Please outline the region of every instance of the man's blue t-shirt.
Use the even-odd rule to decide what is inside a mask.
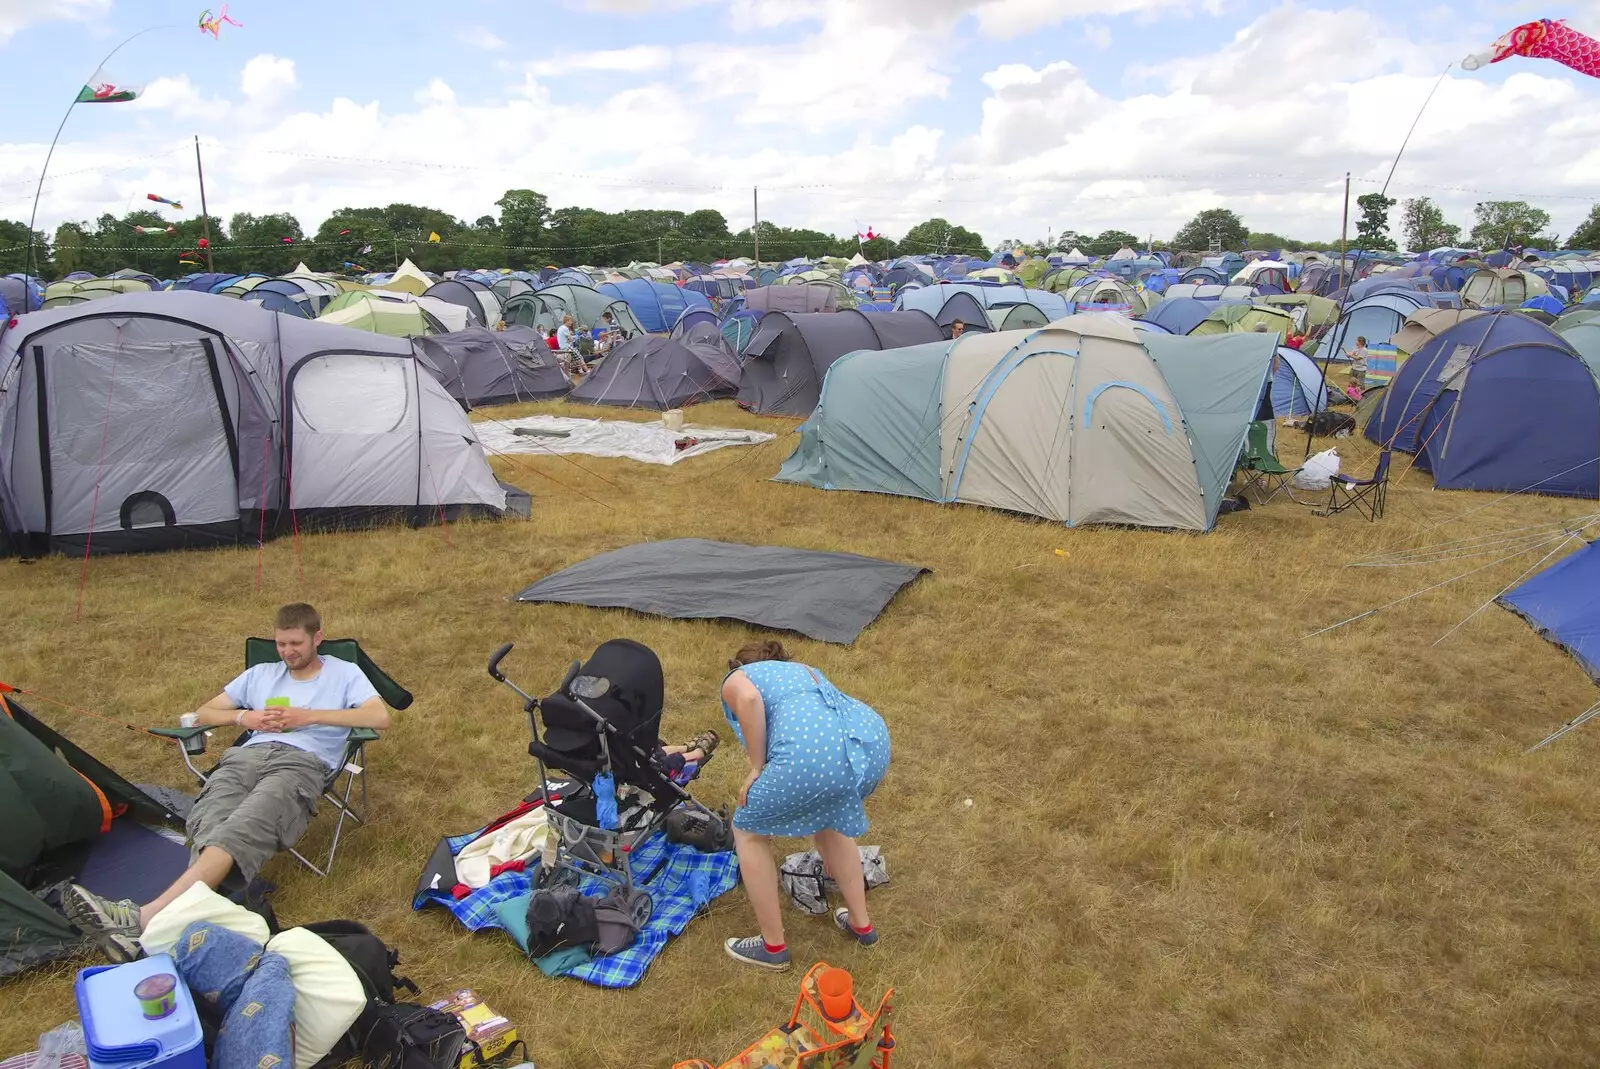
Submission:
[[[294,680],[284,662],[257,665],[248,669],[225,687],[225,693],[240,709],[263,710],[269,698],[286,698],[292,707],[316,710],[343,710],[357,707],[377,694],[367,677],[355,664],[332,656],[322,656],[320,673],[310,679]],[[343,760],[349,729],[325,725],[310,726],[283,732],[257,732],[244,745],[278,743],[293,746],[314,754],[331,769],[338,770]]]

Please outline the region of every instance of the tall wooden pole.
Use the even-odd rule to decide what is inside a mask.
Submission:
[[[201,157],[200,143],[197,134],[194,138],[202,213],[203,234],[206,241],[205,255],[208,272],[214,272],[214,267],[211,238],[209,230],[209,218],[203,173],[203,165]]]
[[[754,240],[754,258],[758,279],[760,258],[759,253],[759,210],[758,187],[752,187],[754,224],[752,229]]]
[[[1346,268],[1346,259],[1350,186],[1350,174],[1348,171],[1345,177],[1343,214],[1341,232],[1340,259],[1340,278],[1341,284],[1347,284],[1344,275]]]

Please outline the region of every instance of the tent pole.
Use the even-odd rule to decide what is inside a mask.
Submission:
[[[196,134],[194,138],[199,187],[202,209],[202,215],[203,233],[206,240],[206,260],[208,273],[214,273],[214,266],[209,227],[209,217],[204,182],[200,143]]]
[[[758,187],[752,187],[754,222],[752,231],[754,240],[754,257],[758,280],[759,280],[759,210]]]

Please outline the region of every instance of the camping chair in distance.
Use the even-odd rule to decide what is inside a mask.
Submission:
[[[1253,491],[1258,504],[1266,504],[1280,493],[1295,501],[1290,488],[1290,480],[1300,469],[1288,469],[1277,459],[1270,439],[1271,427],[1267,421],[1260,420],[1250,423],[1244,448],[1239,461],[1239,468],[1245,475],[1245,481],[1240,493],[1248,494]]]
[[[1330,516],[1352,508],[1368,517],[1370,522],[1382,518],[1385,508],[1391,456],[1390,450],[1386,449],[1380,452],[1372,477],[1364,480],[1358,480],[1343,474],[1333,476],[1328,507],[1315,513],[1320,516]]]
[[[319,877],[325,877],[332,867],[346,819],[365,826],[364,812],[367,804],[365,745],[379,739],[379,732],[369,728],[355,728],[350,731],[341,765],[330,773],[324,784],[322,798],[333,806],[337,814],[326,856],[318,866],[292,846],[288,851],[294,858]],[[361,669],[385,703],[395,710],[404,710],[412,704],[413,696],[373,662],[353,639],[324,639],[317,652],[352,662]],[[149,728],[150,734],[176,741],[185,764],[204,786],[211,772],[198,768],[192,758],[205,752],[205,735],[216,728],[197,727]],[[245,668],[280,660],[274,640],[253,637],[246,640]],[[252,733],[244,731],[229,746],[243,743]],[[359,806],[351,799],[359,782]]]

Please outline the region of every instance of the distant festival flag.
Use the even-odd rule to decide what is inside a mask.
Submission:
[[[294,244],[294,239],[288,236],[280,237],[280,243],[286,245]]]
[[[357,256],[365,256],[371,254],[373,247],[371,244],[365,244],[357,252]]]
[[[428,242],[433,243],[439,243],[441,239],[440,235],[436,232],[430,232],[428,239]]]
[[[96,71],[87,84],[81,88],[76,98],[76,103],[115,103],[132,101],[138,97],[143,88],[125,85],[108,75],[103,68]]]
[[[152,193],[147,194],[147,200],[157,203],[168,205],[179,211],[183,211],[184,207],[180,202],[162,197]]]

